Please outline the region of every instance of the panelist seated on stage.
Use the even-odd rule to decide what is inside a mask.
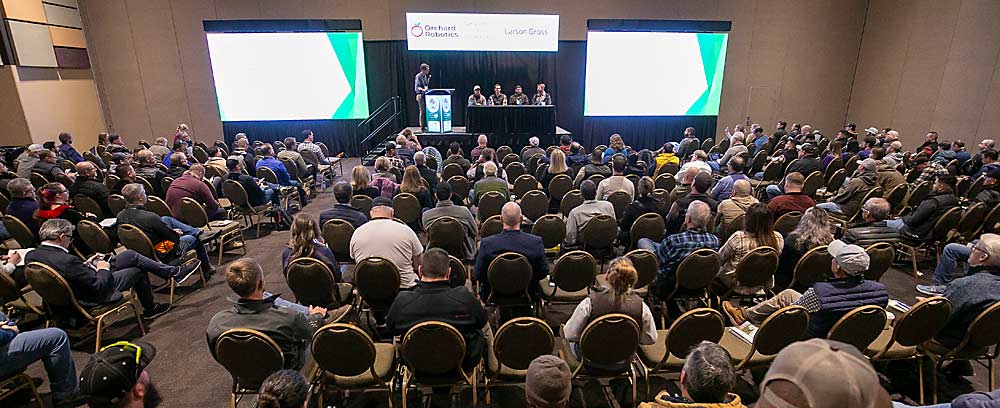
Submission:
[[[542,83],[538,83],[536,87],[536,93],[532,100],[532,105],[539,105],[546,106],[553,105],[551,95],[545,91],[546,84]]]
[[[468,106],[486,106],[487,100],[485,96],[481,92],[481,88],[479,85],[475,85],[473,89],[473,94],[469,96],[468,101]]]
[[[490,95],[487,101],[487,106],[502,106],[508,104],[508,99],[507,95],[503,94],[501,85],[498,83],[494,85],[494,93]]]
[[[508,104],[513,105],[529,105],[529,97],[525,94],[523,92],[521,85],[517,84],[514,88],[514,93],[508,97]]]

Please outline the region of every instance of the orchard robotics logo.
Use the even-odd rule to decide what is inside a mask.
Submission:
[[[429,112],[437,112],[440,108],[440,101],[436,98],[428,98],[427,101],[427,107]]]
[[[422,27],[420,22],[416,22],[410,29],[410,34],[414,37],[421,37],[424,33],[424,31]]]

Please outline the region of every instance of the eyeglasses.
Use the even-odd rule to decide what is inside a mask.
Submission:
[[[140,357],[142,353],[142,348],[136,344],[126,341],[120,341],[104,347],[99,350],[103,352],[108,349],[115,347],[120,347],[128,351],[135,351],[135,361],[137,365],[140,363]]]
[[[979,251],[988,256],[989,254],[987,251],[977,246],[972,246],[971,250],[974,251]]]

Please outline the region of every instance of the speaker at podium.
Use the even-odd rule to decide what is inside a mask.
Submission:
[[[447,133],[452,132],[452,109],[451,96],[455,89],[428,89],[424,95],[425,101],[427,133]]]

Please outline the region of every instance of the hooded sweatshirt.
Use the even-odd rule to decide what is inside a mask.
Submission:
[[[865,172],[860,175],[851,179],[849,183],[841,188],[829,201],[836,203],[840,206],[842,214],[847,216],[851,216],[859,210],[866,194],[871,190],[878,187],[878,178],[876,172]]]

